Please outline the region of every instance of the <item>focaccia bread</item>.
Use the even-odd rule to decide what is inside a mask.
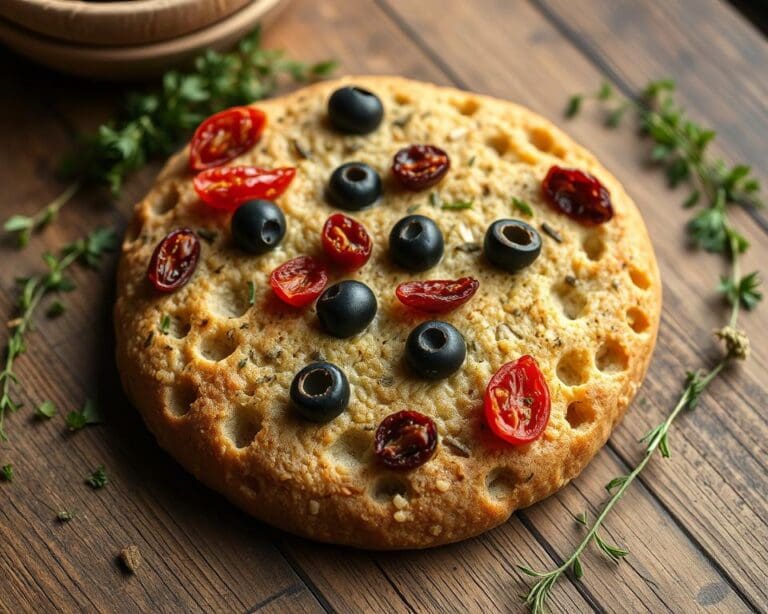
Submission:
[[[653,250],[639,212],[618,181],[586,151],[544,118],[514,103],[395,77],[356,77],[320,83],[256,105],[269,118],[258,145],[227,164],[296,168],[295,180],[276,202],[285,214],[288,233],[276,248],[261,255],[246,254],[232,243],[229,214],[203,205],[193,188],[187,148],[172,158],[136,210],[123,243],[114,316],[119,369],[125,390],[162,447],[205,484],[264,522],[319,540],[377,549],[428,547],[467,538],[504,522],[512,512],[549,496],[577,475],[606,441],[643,380],[655,343],[661,308],[661,284]],[[367,163],[381,174],[384,194],[374,207],[349,214],[365,226],[374,242],[370,262],[354,273],[331,272],[331,282],[346,278],[361,280],[375,292],[379,311],[366,331],[344,340],[322,330],[313,306],[298,310],[277,300],[268,282],[270,273],[283,262],[300,255],[321,255],[320,231],[335,208],[328,203],[326,188],[333,169],[351,160]],[[393,293],[399,282],[416,279],[454,279],[474,276],[481,284],[470,302],[439,318],[456,326],[466,340],[466,359],[456,374],[434,381],[415,376],[404,361],[404,344],[412,328],[431,317],[402,306]],[[526,354],[534,356],[549,387],[552,412],[544,433],[531,443],[515,446],[500,440],[488,429],[483,412],[483,396],[491,376],[504,364]],[[385,468],[373,453],[374,431],[387,415],[408,408],[433,418],[439,437],[434,457],[417,468],[405,471]],[[609,191],[615,215],[605,224],[585,226],[554,210],[542,197],[542,180],[554,164],[593,174]],[[347,410],[326,423],[307,422],[290,409],[289,389],[296,372],[316,360],[330,361],[347,375],[351,393]],[[409,273],[393,263],[387,247],[391,227],[412,212],[433,218],[443,232],[446,251],[438,265],[422,273]],[[173,293],[159,294],[147,280],[147,267],[156,245],[168,232],[186,226],[201,236],[199,263],[188,283]],[[493,266],[483,257],[482,244],[487,225],[500,218],[521,218],[541,232],[542,252],[533,264],[515,275]],[[328,98],[336,88],[353,83],[374,92],[383,102],[385,117],[375,132],[357,137],[332,130],[327,117]],[[395,152],[413,143],[432,143],[449,153],[452,168],[437,186],[424,191],[402,191],[393,181],[390,170]],[[460,201],[463,208],[442,208]]]

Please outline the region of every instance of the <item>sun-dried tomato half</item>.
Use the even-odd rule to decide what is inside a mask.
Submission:
[[[183,228],[172,231],[161,240],[156,247],[150,260],[147,272],[147,276],[150,282],[159,292],[171,292],[183,286],[191,277],[196,267],[200,252],[200,244],[195,232],[188,228]]]
[[[270,284],[277,296],[286,303],[295,307],[303,307],[315,300],[322,292],[327,284],[328,276],[325,266],[310,256],[300,256],[288,261],[278,267],[271,273]]]
[[[205,203],[214,208],[231,211],[247,200],[258,199],[273,200],[284,192],[295,176],[296,169],[291,167],[268,169],[246,166],[212,168],[201,172],[194,177],[193,184],[198,195]]]
[[[324,225],[322,232],[322,244],[327,255],[334,263],[347,270],[356,270],[363,266],[370,258],[372,247],[372,240],[364,226],[352,218],[340,213],[335,213],[328,218]]]
[[[547,384],[534,358],[529,355],[525,355],[512,362],[503,365],[490,380],[485,393],[484,402],[484,411],[487,422],[494,434],[508,443],[517,444],[528,443],[538,438],[546,428],[550,414],[550,396]]]
[[[436,313],[451,311],[466,303],[475,293],[479,287],[479,281],[471,277],[464,277],[454,280],[432,280],[404,282],[398,285],[395,292],[398,299],[407,306],[424,311]]]
[[[392,172],[400,184],[408,190],[418,191],[435,185],[443,178],[450,168],[450,160],[446,152],[432,145],[412,145],[399,151],[394,157]]]
[[[242,154],[255,145],[260,138],[266,123],[266,115],[262,111],[249,107],[241,106],[224,110],[209,117],[198,126],[191,140],[189,162],[191,170],[200,171],[220,166]]]
[[[381,463],[391,469],[412,469],[423,464],[431,458],[435,451],[437,444],[437,429],[433,420],[427,416],[414,411],[400,411],[386,417],[377,428],[374,438],[374,450]]]
[[[551,166],[542,184],[543,195],[549,204],[558,211],[583,224],[589,226],[605,223],[613,217],[613,210],[609,191],[594,176],[577,169],[565,169],[558,166]]]

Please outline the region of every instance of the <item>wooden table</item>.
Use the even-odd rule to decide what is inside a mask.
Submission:
[[[114,365],[110,313],[113,300],[114,257],[99,274],[77,269],[78,291],[67,296],[68,312],[55,322],[43,319],[29,337],[30,351],[18,363],[26,408],[8,418],[9,442],[0,445],[0,464],[14,463],[15,483],[0,483],[0,609],[11,612],[64,610],[165,611],[518,611],[526,579],[514,566],[552,567],[580,537],[570,514],[594,509],[605,497],[603,485],[639,458],[638,437],[665,417],[677,397],[685,369],[714,361],[710,331],[723,320],[724,307],[713,291],[723,264],[718,257],[685,248],[683,192],[668,190],[660,173],[646,168],[646,146],[627,130],[607,131],[600,126],[597,111],[587,111],[565,128],[596,153],[620,179],[643,210],[660,262],[665,288],[663,323],[651,370],[635,404],[608,444],[579,478],[557,495],[515,515],[499,529],[464,543],[423,552],[373,553],[315,544],[259,524],[189,477],[157,446],[123,396]],[[605,79],[627,94],[654,78],[672,75],[691,114],[718,129],[718,148],[729,160],[753,162],[764,181],[768,112],[768,45],[758,32],[726,3],[716,0],[642,0],[426,1],[395,0],[326,2],[295,0],[265,40],[303,59],[339,58],[346,73],[394,73],[480,91],[522,103],[563,125],[563,105],[571,93],[594,90]],[[682,418],[671,436],[672,459],[655,459],[608,521],[605,536],[633,553],[617,567],[590,551],[583,582],[565,580],[554,592],[557,611],[765,611],[768,603],[768,347],[768,306],[742,318],[752,341],[752,359],[718,379],[695,412]],[[53,177],[57,161],[72,145],[75,134],[111,117],[123,89],[117,86],[75,81],[40,69],[4,51],[0,55],[1,108],[0,199],[3,214],[34,211],[62,188]],[[60,222],[17,254],[7,240],[2,248],[0,310],[11,315],[15,295],[12,277],[40,269],[39,252],[57,247],[101,223],[123,227],[131,207],[151,183],[159,163],[131,178],[117,207],[98,192],[85,193],[66,208]],[[107,417],[106,424],[68,435],[60,415],[46,423],[33,420],[30,407],[49,397],[63,411],[79,407],[87,397],[97,398]],[[763,269],[768,257],[766,212],[734,211],[733,217],[753,243],[744,270]],[[139,546],[145,562],[134,577],[122,573],[114,557],[128,543]],[[111,483],[99,492],[84,486],[83,478],[103,462]],[[60,508],[76,508],[78,518],[64,525],[53,517]]]

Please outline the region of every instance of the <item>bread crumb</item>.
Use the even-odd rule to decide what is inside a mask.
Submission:
[[[437,537],[438,536],[442,533],[442,527],[439,525],[432,525],[430,528],[430,532],[433,536]]]
[[[442,479],[438,479],[435,484],[436,487],[438,491],[443,492],[443,493],[448,491],[450,487],[450,483],[446,480]]]
[[[142,562],[142,557],[138,547],[135,545],[129,545],[120,552],[119,559],[126,571],[134,575]]]
[[[312,515],[316,515],[319,513],[320,505],[318,501],[314,500],[310,500],[309,503],[309,513]]]
[[[448,135],[448,140],[453,141],[458,140],[462,138],[468,133],[468,129],[465,127],[459,127],[452,130]]]
[[[408,501],[403,496],[398,493],[393,498],[393,503],[395,507],[399,510],[403,509],[408,506]]]
[[[400,511],[395,512],[393,516],[395,521],[400,523],[405,521],[407,518],[407,513],[404,511],[400,510]]]

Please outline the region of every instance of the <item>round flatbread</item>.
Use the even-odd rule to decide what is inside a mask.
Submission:
[[[661,285],[653,251],[641,215],[618,181],[587,152],[545,119],[518,105],[466,92],[393,77],[356,77],[320,83],[256,105],[268,115],[268,124],[258,145],[229,165],[295,166],[298,174],[278,203],[287,218],[287,234],[277,249],[260,256],[246,254],[233,246],[229,226],[231,215],[205,206],[194,192],[186,149],[171,159],[148,195],[138,204],[123,244],[115,318],[118,364],[125,390],[162,446],[200,480],[264,522],[314,539],[376,549],[427,547],[468,538],[504,522],[512,512],[549,496],[578,474],[607,439],[641,384],[655,343],[661,308]],[[328,179],[335,167],[352,160],[370,164],[384,179],[384,195],[375,207],[350,214],[365,225],[374,243],[372,259],[359,271],[346,275],[333,271],[331,282],[347,277],[365,282],[377,295],[379,311],[366,332],[344,340],[323,333],[313,307],[295,309],[283,304],[273,294],[268,281],[270,271],[296,255],[322,255],[320,228],[334,209],[324,198]],[[403,358],[406,337],[417,324],[431,318],[400,305],[393,292],[400,282],[415,279],[456,279],[467,275],[480,280],[479,291],[466,305],[440,318],[453,324],[467,340],[467,359],[459,371],[444,380],[428,381],[411,374]],[[536,358],[551,391],[551,417],[543,435],[529,445],[511,446],[492,435],[483,416],[483,397],[488,381],[500,366],[526,353]],[[432,460],[411,471],[386,470],[373,453],[374,430],[387,415],[407,408],[433,417],[440,435]],[[553,210],[542,198],[541,182],[554,164],[593,173],[610,192],[615,216],[603,225],[586,227]],[[290,408],[289,387],[296,372],[315,360],[329,360],[347,373],[352,396],[347,411],[324,425],[304,421]],[[387,245],[390,228],[414,210],[437,221],[447,245],[441,263],[422,274],[407,273],[390,262]],[[514,276],[488,264],[480,248],[487,226],[497,218],[522,218],[541,231],[543,251],[533,265]],[[171,229],[194,228],[201,238],[201,257],[190,282],[172,294],[159,294],[147,280],[147,266],[155,246]],[[386,112],[380,128],[365,136],[342,135],[330,128],[325,110],[330,93],[344,84],[357,84],[379,95]],[[438,185],[424,192],[406,192],[396,186],[390,170],[394,153],[412,143],[432,143],[449,153],[452,168]],[[448,209],[441,205],[458,201],[472,203],[470,208]],[[513,204],[513,198],[531,205],[532,217]]]

